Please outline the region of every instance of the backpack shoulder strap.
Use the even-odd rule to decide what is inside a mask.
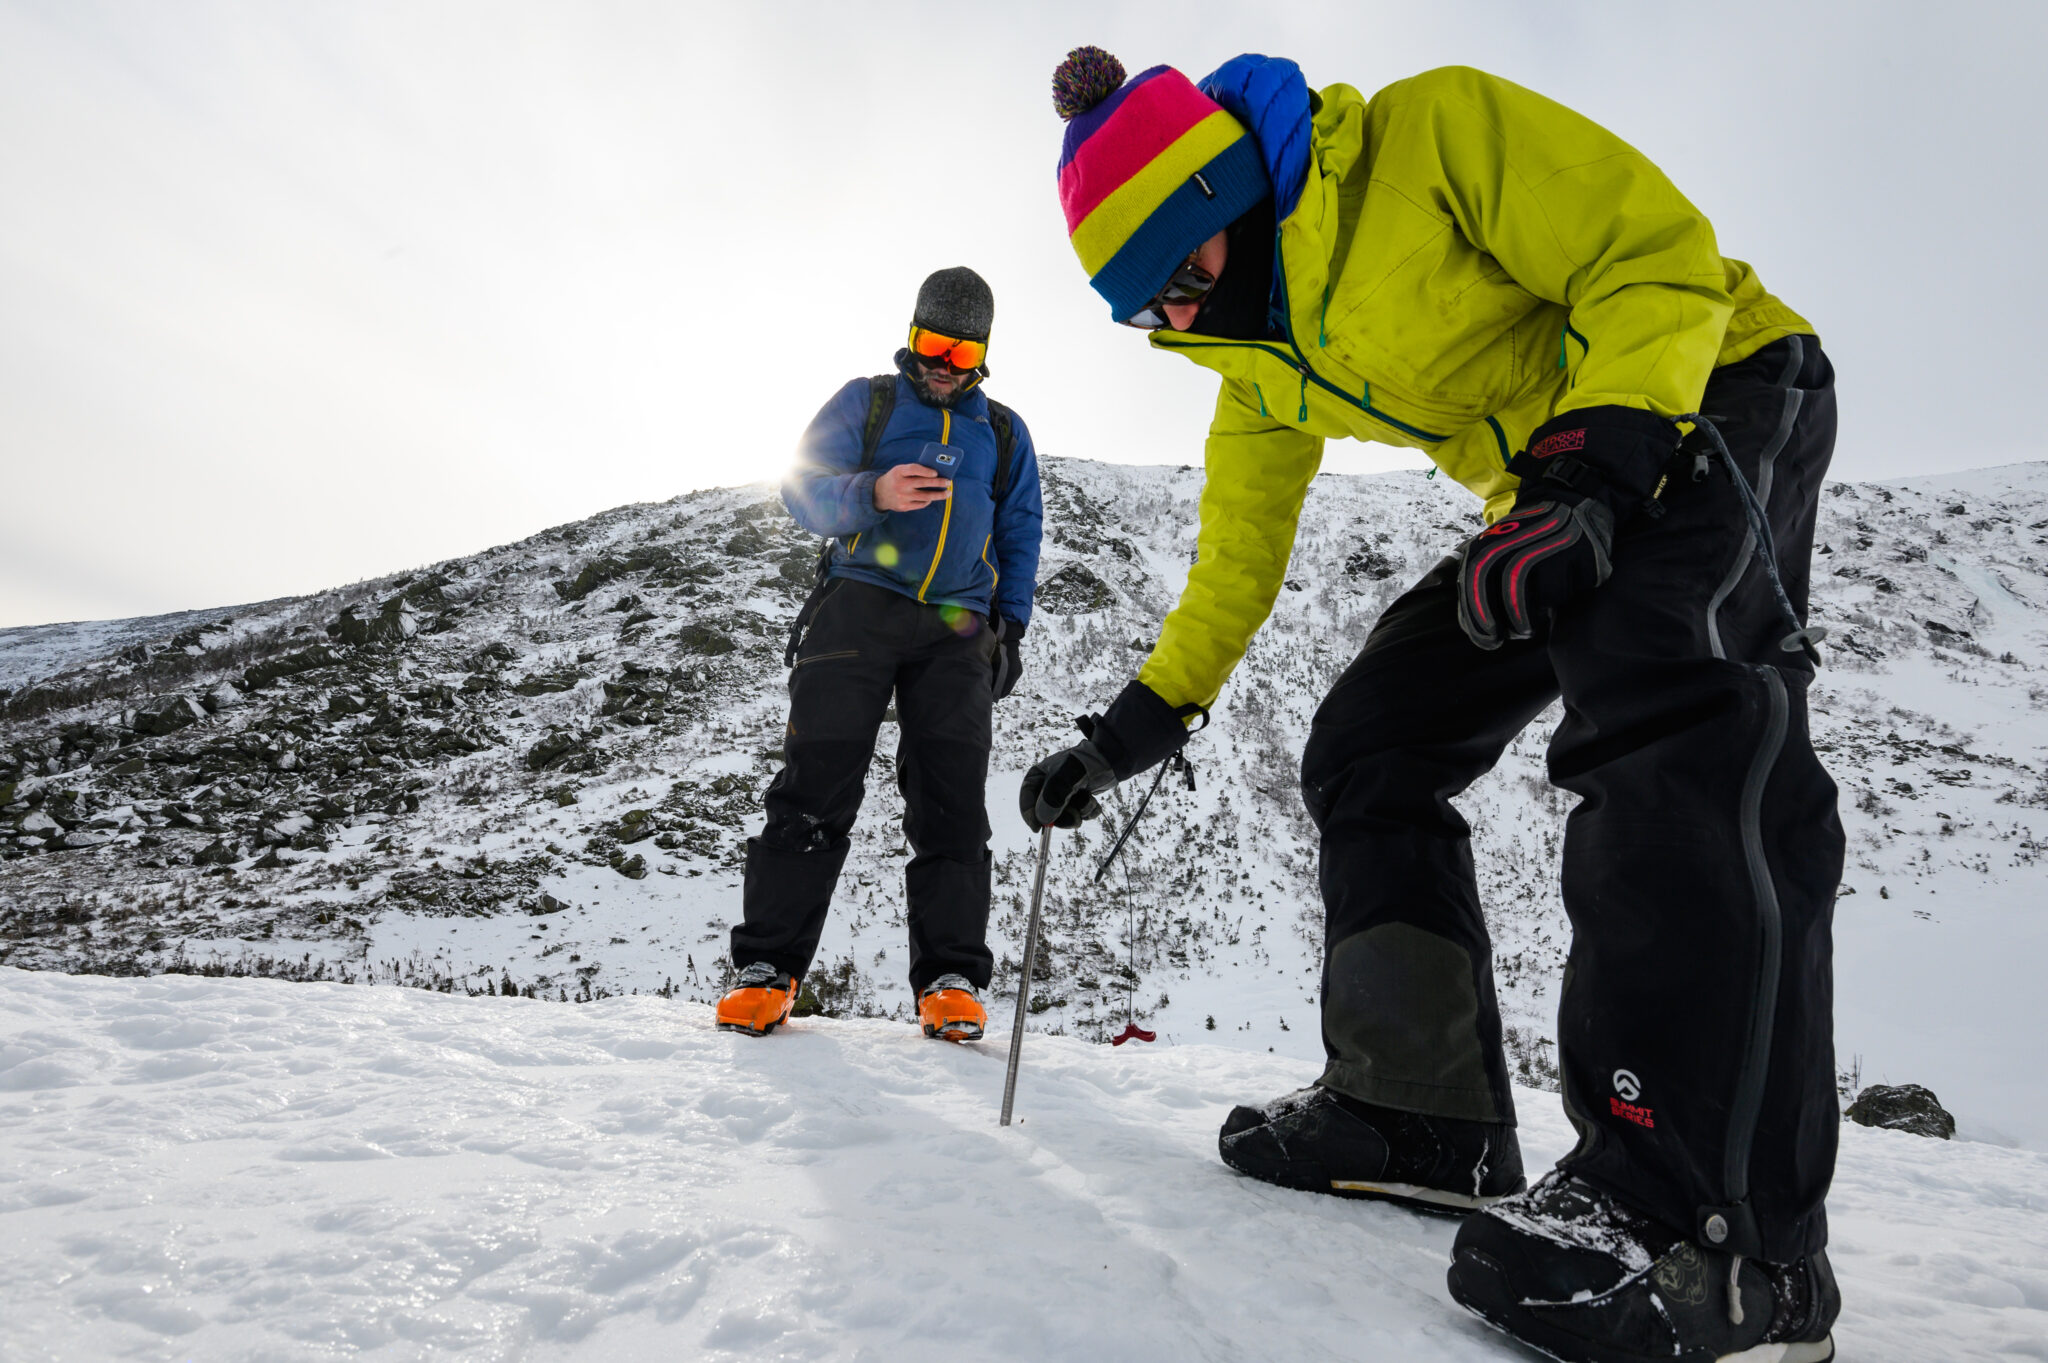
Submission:
[[[1008,490],[1015,439],[1013,410],[991,398],[987,398],[990,422],[994,430],[997,447],[997,466],[994,484],[994,499],[1000,505]]]
[[[883,432],[893,411],[896,395],[895,374],[871,376],[868,380],[870,391],[860,462],[856,471],[863,472],[871,467]]]

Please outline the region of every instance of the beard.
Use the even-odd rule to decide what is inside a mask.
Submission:
[[[965,375],[953,374],[953,382],[949,388],[942,392],[934,390],[931,381],[934,374],[949,372],[918,364],[919,376],[915,383],[920,399],[933,406],[951,407],[963,391],[962,385]]]

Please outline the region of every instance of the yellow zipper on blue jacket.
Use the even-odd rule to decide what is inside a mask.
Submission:
[[[925,593],[934,577],[944,551],[953,503],[953,497],[950,491],[945,501],[938,541],[928,570],[920,586],[917,598],[921,603],[925,601]],[[942,409],[942,432],[940,444],[950,445],[950,409]]]

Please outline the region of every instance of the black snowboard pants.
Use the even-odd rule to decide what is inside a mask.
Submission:
[[[1581,798],[1566,822],[1561,889],[1573,932],[1557,1020],[1563,1099],[1580,1138],[1564,1167],[1707,1244],[1781,1263],[1821,1247],[1838,1120],[1832,1045],[1831,915],[1844,849],[1834,786],[1811,748],[1805,700],[1811,665],[1777,645],[1790,631],[1758,562],[1738,491],[1719,462],[1698,482],[1687,459],[1665,489],[1663,518],[1635,517],[1617,531],[1609,581],[1567,603],[1536,638],[1485,652],[1468,642],[1456,619],[1456,559],[1445,561],[1393,603],[1319,709],[1303,758],[1303,795],[1321,833],[1320,880],[1327,910],[1322,1024],[1329,1065],[1320,1083],[1360,1099],[1409,1111],[1488,1121],[1515,1120],[1467,822],[1450,801],[1494,765],[1510,740],[1560,694],[1565,714],[1547,750],[1550,781]],[[1817,502],[1837,426],[1831,367],[1813,337],[1790,337],[1713,374],[1702,401],[1765,508],[1790,600],[1804,616]]]
[[[767,791],[765,828],[747,847],[743,920],[730,933],[734,967],[763,961],[801,978],[816,953],[885,712],[894,697],[899,729],[897,780],[906,805],[904,827],[912,854],[906,869],[911,985],[916,991],[946,973],[960,973],[980,989],[989,983],[994,959],[986,944],[991,866],[984,786],[991,743],[995,636],[978,614],[925,604],[883,587],[845,579],[828,581],[791,673],[785,763]]]

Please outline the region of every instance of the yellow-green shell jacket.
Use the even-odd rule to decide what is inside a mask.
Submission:
[[[1515,84],[1470,68],[1435,69],[1385,88],[1369,100],[1348,84],[1327,86],[1313,102],[1312,164],[1299,203],[1279,226],[1280,272],[1291,339],[1248,343],[1162,330],[1151,340],[1224,376],[1207,444],[1197,564],[1139,679],[1171,704],[1211,704],[1270,610],[1283,580],[1301,506],[1327,438],[1348,437],[1423,450],[1448,475],[1483,498],[1489,522],[1512,505],[1517,482],[1503,467],[1537,426],[1564,409],[1616,404],[1674,417],[1695,411],[1710,371],[1810,325],[1765,291],[1747,264],[1721,256],[1710,223],[1645,156],[1590,120]]]

